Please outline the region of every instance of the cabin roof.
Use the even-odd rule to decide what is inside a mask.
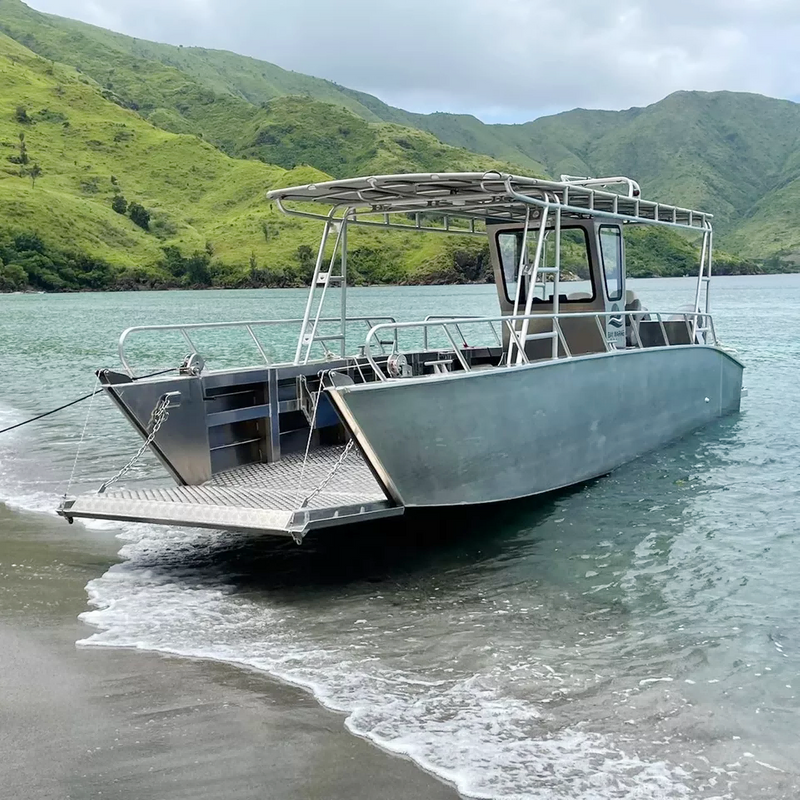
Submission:
[[[592,179],[563,176],[561,182],[497,172],[476,173],[429,173],[371,176],[317,183],[274,190],[267,194],[285,213],[320,219],[347,219],[353,223],[389,227],[435,229],[419,220],[434,217],[441,223],[436,229],[452,232],[476,233],[475,222],[523,222],[529,212],[531,222],[540,219],[544,213],[560,209],[562,217],[584,218],[596,217],[697,229],[709,229],[712,214],[641,199],[637,183],[622,177]],[[314,210],[312,203],[327,206],[325,210]],[[449,220],[461,220],[451,227]]]

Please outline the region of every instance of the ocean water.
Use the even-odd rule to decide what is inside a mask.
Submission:
[[[347,729],[451,782],[466,796],[510,800],[579,800],[695,798],[794,798],[800,795],[800,361],[800,276],[717,278],[711,288],[718,335],[746,364],[743,411],[589,483],[546,497],[479,511],[426,514],[309,537],[303,545],[206,531],[126,524],[75,523],[75,535],[118,537],[120,562],[88,583],[85,619],[93,631],[80,646],[139,648],[237,663],[306,687],[326,706],[344,713]],[[236,291],[0,296],[0,428],[91,390],[95,367],[117,366],[116,341],[122,327],[147,323],[300,317],[304,291]],[[50,514],[74,473],[70,492],[94,488],[124,463],[139,443],[102,395],[92,405],[77,465],[74,457],[89,410],[88,402],[0,437],[0,499],[20,514]],[[351,313],[420,318],[428,314],[495,314],[493,286],[351,289]],[[675,279],[632,282],[650,309],[673,309],[692,301],[693,281]],[[184,352],[180,340],[143,339],[132,351],[142,372],[175,363]],[[221,334],[198,342],[213,365],[254,360],[248,341]],[[157,479],[163,474],[154,460],[145,457],[128,479]],[[292,347],[289,335],[269,340],[276,352]]]

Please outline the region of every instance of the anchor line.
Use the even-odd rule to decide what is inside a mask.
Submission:
[[[314,400],[311,419],[309,423],[309,432],[306,443],[302,465],[295,497],[295,505],[297,504],[302,490],[308,457],[312,440],[319,403],[323,389],[323,383],[325,371],[319,372],[319,386]]]
[[[94,397],[102,390],[102,386],[90,393],[91,401],[89,405],[76,451],[71,471],[64,493],[64,501],[66,501],[68,494],[73,482],[83,443],[85,438],[94,404]],[[94,379],[99,380],[97,375]]]
[[[103,391],[104,387],[101,387],[76,399],[43,413],[0,430],[0,434],[13,430],[51,415],[84,401]],[[170,368],[134,378],[132,380],[140,380],[165,374],[173,371],[177,368]]]

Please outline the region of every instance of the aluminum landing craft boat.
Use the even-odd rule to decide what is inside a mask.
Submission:
[[[342,180],[272,191],[268,195],[285,213],[325,223],[303,319],[130,328],[121,335],[119,350],[124,371],[99,371],[101,385],[178,484],[170,488],[118,488],[65,500],[58,512],[69,520],[84,517],[255,531],[293,536],[298,543],[310,530],[400,514],[407,508],[493,503],[543,493],[599,476],[651,449],[739,409],[743,367],[736,358],[718,344],[708,302],[712,262],[711,215],[641,199],[638,184],[627,178],[541,180],[491,172],[399,175]],[[487,238],[499,299],[499,314],[486,318],[443,316],[411,322],[347,316],[348,231],[357,226]],[[623,229],[627,225],[654,225],[697,233],[702,240],[696,288],[690,310],[646,310],[625,284]],[[142,331],[180,333],[192,351],[171,376],[137,378],[125,350],[129,339]],[[209,370],[191,337],[196,329],[235,328],[250,338],[261,363],[248,368]],[[266,355],[280,328],[300,328],[293,360],[273,364]]]

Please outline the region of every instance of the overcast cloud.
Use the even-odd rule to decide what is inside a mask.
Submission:
[[[36,9],[76,18],[141,38],[171,43],[228,49],[377,95],[386,102],[414,111],[471,113],[487,121],[520,122],[545,114],[576,107],[617,109],[649,104],[678,89],[751,91],[791,99],[800,99],[800,2],[796,0],[439,0],[125,0],[28,0]]]

